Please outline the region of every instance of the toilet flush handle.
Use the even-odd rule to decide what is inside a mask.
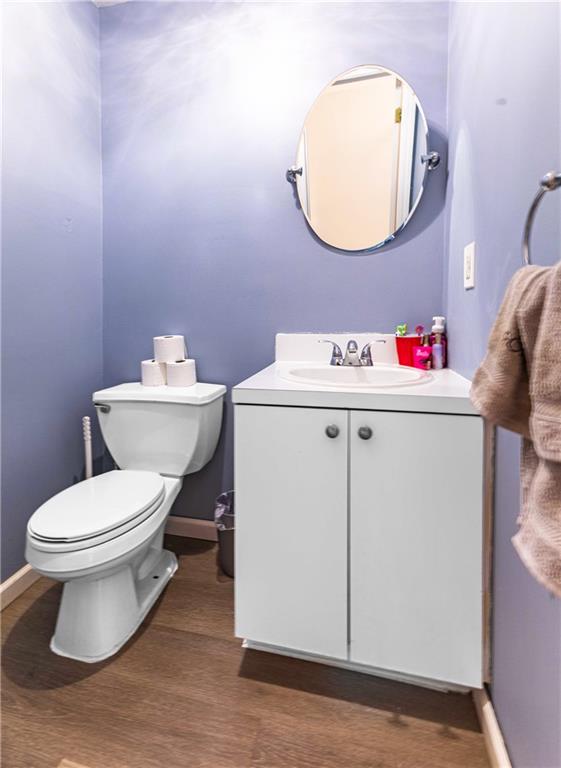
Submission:
[[[111,409],[111,406],[107,404],[94,402],[94,407],[103,413],[109,413]]]

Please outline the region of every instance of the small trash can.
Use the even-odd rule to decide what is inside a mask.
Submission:
[[[218,554],[219,564],[224,573],[233,578],[234,576],[234,533],[235,527],[234,504],[234,491],[228,491],[219,495],[216,500],[214,517],[217,530],[219,550]]]

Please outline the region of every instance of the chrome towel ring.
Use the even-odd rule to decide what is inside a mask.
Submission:
[[[539,188],[536,194],[528,212],[525,224],[522,248],[522,254],[525,265],[531,265],[530,246],[530,237],[534,219],[537,209],[542,198],[548,191],[553,191],[561,186],[561,173],[557,173],[550,171],[541,179]]]

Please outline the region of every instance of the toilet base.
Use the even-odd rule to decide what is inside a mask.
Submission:
[[[177,557],[170,551],[163,549],[152,549],[139,568],[129,564],[97,580],[77,579],[65,583],[55,631],[50,644],[51,650],[58,655],[89,663],[100,662],[114,655],[131,637],[136,631],[170,579],[178,569]]]

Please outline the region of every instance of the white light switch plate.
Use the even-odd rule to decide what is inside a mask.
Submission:
[[[473,241],[464,247],[464,290],[473,289],[475,286],[475,242]]]

